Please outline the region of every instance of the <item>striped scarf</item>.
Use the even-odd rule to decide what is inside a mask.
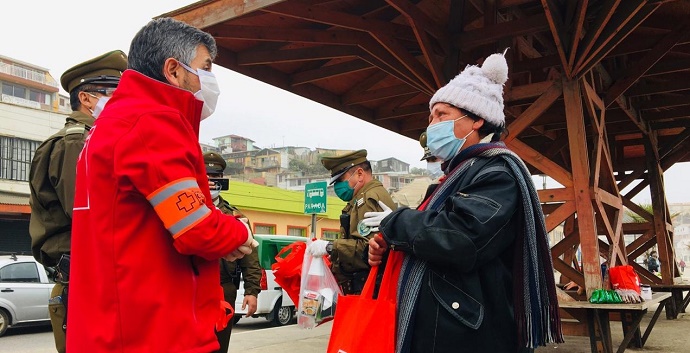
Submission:
[[[484,158],[500,157],[504,159],[517,179],[523,204],[524,220],[524,232],[516,237],[513,272],[514,310],[517,329],[519,347],[533,348],[550,342],[563,343],[550,248],[540,203],[529,172],[522,160],[514,153],[506,148],[504,142],[495,142],[475,145],[463,150],[456,158],[463,160],[448,175],[447,179],[435,190],[425,208],[431,210],[439,210],[453,191],[458,180],[477,159]],[[398,283],[398,328],[396,340],[396,353],[406,353],[410,351],[411,335],[410,330],[414,321],[417,298],[422,285],[422,278],[428,264],[410,255],[405,255]]]

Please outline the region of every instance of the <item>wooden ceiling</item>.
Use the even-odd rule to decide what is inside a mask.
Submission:
[[[563,80],[582,79],[588,82],[605,107],[606,134],[615,171],[620,172],[634,170],[644,163],[643,136],[654,132],[658,137],[658,152],[664,169],[677,162],[690,160],[690,1],[615,0],[380,0],[212,0],[199,2],[161,16],[176,18],[201,28],[215,36],[219,49],[217,64],[417,140],[427,126],[428,102],[432,94],[467,65],[480,63],[488,55],[508,48],[509,78],[504,90],[507,126],[523,142],[564,167],[569,163],[566,123],[561,85]],[[595,134],[592,122],[587,118],[588,134]]]

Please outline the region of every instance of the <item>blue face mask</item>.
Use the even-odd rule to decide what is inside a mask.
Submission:
[[[427,138],[427,145],[429,148],[431,154],[442,160],[447,161],[451,160],[455,156],[466,141],[466,138],[475,130],[471,130],[464,138],[456,138],[454,132],[454,122],[466,118],[466,115],[457,119],[445,121],[430,126],[426,128]]]
[[[428,173],[431,178],[432,179],[436,179],[442,176],[443,175],[443,171],[441,166],[441,162],[427,162],[427,169]]]

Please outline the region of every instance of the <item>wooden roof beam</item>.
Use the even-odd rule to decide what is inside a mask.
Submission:
[[[616,98],[624,93],[634,84],[652,67],[674,47],[678,43],[683,39],[689,36],[690,28],[690,23],[686,22],[680,25],[671,33],[665,37],[659,42],[635,65],[628,68],[625,73],[621,75],[620,79],[613,84],[607,91],[605,98],[605,104],[607,108],[614,103]]]
[[[582,40],[582,44],[578,53],[579,59],[574,65],[580,65],[581,61],[585,59],[592,49],[596,41],[600,36],[610,21],[614,13],[622,0],[606,0],[602,5],[595,20],[592,24]]]
[[[424,86],[426,91],[432,92],[436,90],[433,77],[428,69],[423,66],[396,38],[409,32],[409,27],[371,19],[363,17],[297,2],[291,2],[265,8],[264,11],[301,19],[369,33],[378,43],[390,53],[395,60],[399,62]]]
[[[683,131],[683,132],[675,136],[673,140],[665,144],[659,148],[659,157],[662,159],[666,158],[669,155],[675,150],[680,147],[690,139],[690,121],[687,121],[687,127]]]
[[[277,51],[245,51],[237,54],[237,64],[242,66],[245,65],[255,65],[272,64],[284,62],[304,61],[328,59],[347,57],[356,57],[361,53],[359,48],[351,46],[320,46],[315,47],[292,49],[285,49]]]
[[[681,144],[671,153],[667,154],[666,157],[660,159],[659,163],[663,171],[665,171],[673,165],[683,159],[688,155],[690,155],[690,140],[686,140]],[[649,185],[649,178],[646,178],[639,183],[625,195],[625,198],[631,198],[635,196],[645,188]],[[630,208],[632,206],[626,205]]]
[[[410,24],[432,75],[437,86],[440,87],[447,81],[442,71],[442,67],[435,57],[428,36],[427,32],[434,36],[442,46],[446,46],[449,42],[445,33],[441,28],[422,11],[407,0],[386,0],[387,3],[398,11],[404,16]],[[444,52],[448,52],[448,48],[444,48]]]
[[[681,107],[668,109],[656,112],[652,111],[646,111],[644,114],[645,119],[650,122],[657,120],[666,120],[673,119],[686,118],[690,117],[690,106],[683,106]]]
[[[255,0],[251,1],[237,0],[218,0],[213,2],[195,3],[174,11],[163,14],[157,17],[171,17],[191,25],[198,28],[204,29],[216,24],[221,23],[246,14],[285,1],[283,0]]]
[[[298,72],[292,74],[292,84],[293,86],[302,84],[326,79],[361,71],[370,69],[374,67],[372,64],[362,60],[352,60],[322,67],[315,69]]]
[[[368,122],[373,122],[374,114],[372,110],[360,105],[345,105],[341,103],[340,97],[334,94],[309,83],[293,87],[291,85],[289,75],[274,69],[268,66],[250,66],[238,65],[235,53],[223,48],[219,48],[219,54],[216,61],[218,65],[222,66],[250,77],[258,79],[266,83],[285,90],[343,112]],[[377,125],[395,132],[400,132],[399,125],[394,121],[384,121],[376,123]]]
[[[429,114],[429,109],[428,104],[420,104],[416,105],[397,107],[388,110],[377,112],[376,116],[376,120],[380,120],[391,119],[421,114]]]
[[[636,53],[649,51],[655,45],[663,39],[668,34],[666,33],[658,35],[637,35],[633,33],[611,51],[608,56],[611,57],[631,54]],[[677,44],[676,48],[690,44],[690,38],[686,38]]]
[[[208,32],[218,40],[229,39],[235,39],[257,41],[280,42],[308,43],[312,44],[357,45],[361,41],[365,34],[348,30],[334,30],[328,31],[309,29],[299,29],[259,26],[227,25],[213,27],[214,28]]]
[[[533,98],[541,96],[545,92],[553,86],[553,81],[543,81],[540,82],[524,85],[510,87],[510,89],[505,90],[504,95],[504,102],[510,102]]]
[[[675,77],[675,79],[667,81],[667,82],[652,84],[645,86],[637,86],[633,87],[627,91],[627,95],[631,97],[641,96],[646,95],[653,95],[676,92],[690,90],[690,82],[682,77]]]
[[[405,39],[414,40],[414,36],[411,32],[409,27],[402,25],[391,23],[338,11],[331,10],[320,6],[314,6],[296,1],[290,1],[262,9],[262,11],[300,19],[358,31],[369,32],[373,31],[396,37],[401,37]]]
[[[367,91],[353,92],[347,94],[342,97],[343,104],[350,105],[363,103],[391,98],[418,92],[416,89],[405,84],[404,84],[394,86],[376,89]]]
[[[544,113],[562,94],[562,89],[559,81],[552,81],[551,87],[549,88],[514,121],[510,125],[507,129],[511,132],[505,139],[506,143],[516,138],[521,132],[534,123],[534,121]]]
[[[655,65],[649,70],[645,73],[644,77],[647,77],[666,74],[686,71],[690,71],[690,60],[684,60],[676,58],[672,60],[662,60]]]
[[[669,129],[684,128],[690,128],[690,118],[686,117],[687,118],[679,118],[673,119],[666,121],[650,121],[650,127],[655,130],[660,131]]]
[[[266,27],[242,26],[219,26],[211,32],[221,44],[227,38],[265,41],[288,42],[315,44],[332,44],[336,46],[344,44],[360,47],[352,52],[372,65],[378,66],[383,70],[409,84],[418,88],[422,91],[430,91],[428,87],[423,85],[387,51],[382,48],[366,33],[349,30],[335,30],[325,31],[305,29],[297,29]],[[271,60],[265,56],[269,53],[281,53],[278,51],[266,50],[261,56],[261,60]],[[248,60],[241,52],[239,61]],[[306,57],[310,55],[305,53]],[[309,60],[318,60],[314,58]]]
[[[569,52],[568,67],[572,68],[574,66],[577,52],[581,37],[582,37],[584,29],[584,25],[588,3],[588,0],[581,0],[577,2],[577,7],[575,15],[574,24],[574,29],[571,38],[571,46]],[[573,2],[568,2],[569,4],[573,4]]]
[[[532,16],[518,19],[508,22],[504,22],[482,28],[461,33],[455,36],[453,40],[458,47],[463,48],[470,49],[481,45],[493,43],[505,38],[511,38],[517,36],[527,36],[549,30],[549,25],[545,14],[538,14]]]
[[[541,0],[542,6],[543,6],[548,25],[555,43],[558,55],[567,78],[572,78],[572,66],[568,64],[568,60],[565,49],[567,43],[565,43],[565,26],[562,20],[562,16],[560,12],[559,7],[553,0]]]
[[[380,68],[398,79],[409,84],[414,87],[417,87],[419,91],[429,94],[433,94],[434,90],[431,89],[417,78],[417,77],[404,67],[390,52],[379,45],[377,43],[374,39],[368,36],[364,36],[364,37],[359,45],[363,52],[361,58]]]
[[[599,38],[595,44],[594,49],[586,58],[582,57],[574,72],[576,76],[581,76],[585,74],[595,66],[643,22],[648,17],[661,5],[659,4],[653,4],[638,7],[634,6],[636,1],[630,0],[625,2],[622,6],[628,7],[632,7],[631,13],[623,12],[619,15],[615,15],[621,19],[613,19],[606,32],[602,33],[603,38]]]

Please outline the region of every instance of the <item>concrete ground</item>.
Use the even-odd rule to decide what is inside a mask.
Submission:
[[[304,330],[292,325],[285,327],[243,332],[232,336],[231,343],[231,352],[254,353],[322,353],[326,351],[330,334],[332,323],[327,323],[312,330]],[[650,352],[683,353],[690,352],[690,314],[680,314],[678,320],[667,320],[662,312],[644,348],[640,349],[628,349],[627,352]],[[590,353],[589,337],[582,337],[566,336],[566,343],[541,347],[535,351],[538,353]],[[613,345],[617,348],[623,338],[622,329],[619,323],[611,322],[611,328],[613,339]],[[644,331],[653,313],[652,308],[643,320],[640,328]]]

